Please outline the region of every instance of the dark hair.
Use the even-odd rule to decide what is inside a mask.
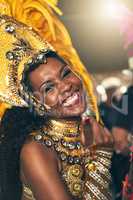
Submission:
[[[20,169],[20,152],[28,134],[35,130],[38,130],[45,123],[44,118],[42,118],[36,115],[36,116],[31,113],[30,113],[28,108],[12,107],[11,109],[7,109],[2,119],[0,126],[0,199],[3,200],[20,200],[21,198],[22,190],[22,186],[19,175]],[[32,88],[30,84],[29,77],[29,73],[35,69],[40,65],[33,65],[33,66],[25,71],[24,78],[24,83],[28,88],[32,92]],[[64,62],[62,58],[55,53],[56,52],[48,51],[45,56],[46,58],[51,57],[57,58],[58,59],[63,62]]]
[[[38,117],[35,118],[30,114],[28,109],[16,107],[11,108],[13,109],[8,109],[5,113],[2,119],[1,123],[0,132],[1,136],[0,155],[0,185],[2,198],[0,198],[0,199],[5,200],[11,199],[16,200],[20,200],[21,198],[21,185],[19,177],[19,157],[22,145],[24,144],[27,135],[34,130],[38,129],[41,126],[42,122],[43,124],[42,119],[36,118]]]

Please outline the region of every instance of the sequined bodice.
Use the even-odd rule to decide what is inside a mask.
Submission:
[[[53,148],[57,153],[58,157],[60,160],[62,169],[61,170],[60,175],[66,186],[66,188],[71,195],[77,199],[91,200],[93,199],[98,200],[96,199],[103,200],[110,200],[111,196],[109,192],[109,184],[111,179],[109,171],[112,152],[111,148],[98,147],[94,146],[88,149],[82,146],[80,139],[80,128],[79,124],[74,124],[71,122],[61,122],[52,120],[44,127],[40,130],[31,134],[34,140],[41,143],[49,148]],[[34,198],[31,189],[24,185],[24,195],[28,198],[33,200]]]

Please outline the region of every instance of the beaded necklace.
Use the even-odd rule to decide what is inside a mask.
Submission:
[[[46,123],[45,127],[43,127],[38,131],[31,134],[34,138],[34,140],[40,142],[50,148],[52,148],[56,151],[59,158],[61,162],[61,166],[62,168],[60,173],[63,180],[67,188],[71,195],[79,199],[83,199],[83,195],[86,200],[92,199],[91,200],[95,198],[97,200],[96,196],[101,195],[103,200],[107,200],[111,199],[110,195],[107,191],[105,195],[103,195],[105,189],[107,190],[107,186],[109,185],[110,177],[109,170],[111,154],[112,153],[108,152],[100,151],[96,153],[96,149],[94,148],[87,149],[82,145],[81,140],[81,134],[80,136],[81,128],[80,123],[76,121],[55,120],[51,120]],[[100,187],[100,191],[97,187],[98,184]],[[101,170],[97,173],[98,168]]]

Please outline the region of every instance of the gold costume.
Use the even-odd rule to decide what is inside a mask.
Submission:
[[[68,191],[73,197],[84,200],[110,200],[111,196],[109,192],[110,175],[109,171],[112,152],[111,148],[97,147],[86,148],[81,144],[80,137],[81,128],[79,122],[67,122],[62,120],[58,121],[52,120],[47,122],[46,126],[34,133],[29,134],[35,141],[40,142],[44,145],[55,150],[61,163],[62,169],[61,167],[60,175],[65,184]],[[51,50],[54,51],[54,48],[46,41],[41,39],[31,26],[27,26],[21,23],[16,21],[10,17],[4,15],[0,15],[0,93],[0,100],[5,103],[12,106],[29,107],[33,105],[40,111],[43,113],[47,111],[45,106],[44,106],[30,93],[26,89],[22,83],[23,75],[23,71],[28,67],[35,63],[43,63],[45,60],[45,53]],[[99,117],[95,100],[92,89],[92,83],[83,66],[80,62],[72,47],[69,39],[66,43],[66,48],[64,49],[60,47],[56,48],[56,43],[55,47],[59,52],[59,54],[71,61],[73,70],[82,78],[88,97],[88,106],[96,116],[96,117],[99,122]],[[24,19],[27,20],[27,12],[32,9],[31,16],[37,17],[37,23],[40,18],[41,17],[35,9],[40,1],[36,1],[35,5],[27,4],[31,1],[22,1],[23,8],[27,8],[24,13]],[[13,15],[16,10],[17,1],[6,1],[1,1],[5,6],[1,12],[2,13],[8,13],[8,15]],[[29,186],[23,186],[23,194],[25,198],[34,200],[34,196]],[[17,20],[17,16],[22,17],[19,6],[15,17]],[[39,10],[42,13],[46,0],[43,5]],[[16,5],[10,9],[12,2]],[[56,6],[53,6],[55,10],[59,11]],[[35,21],[31,20],[34,28]],[[56,34],[52,36],[56,41]],[[51,25],[51,34],[54,32]],[[49,6],[47,11],[51,12]],[[57,2],[50,0],[52,6],[52,2]],[[42,23],[37,25],[41,27]],[[72,55],[69,55],[71,51]]]
[[[111,161],[112,151],[111,147],[101,147],[93,146],[88,149],[84,147],[81,143],[80,138],[80,134],[81,128],[79,123],[77,122],[61,120],[51,120],[46,123],[46,126],[36,132],[30,134],[35,141],[40,142],[43,146],[44,144],[47,148],[51,148],[55,150],[61,163],[61,167],[60,174],[61,178],[66,186],[66,188],[71,195],[77,199],[88,200],[112,200],[111,195],[109,191],[109,185],[111,181],[111,177],[109,172]],[[35,199],[31,189],[27,185],[23,185],[23,195],[27,200]]]

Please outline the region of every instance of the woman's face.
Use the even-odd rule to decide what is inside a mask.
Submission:
[[[29,77],[33,88],[34,94],[41,102],[41,103],[46,104],[49,108],[50,106],[50,112],[52,116],[64,118],[62,117],[69,117],[80,116],[84,111],[86,106],[85,95],[83,88],[83,86],[81,81],[71,70],[67,63],[62,62],[57,58],[49,57],[46,64],[41,64],[40,66],[30,73]]]

